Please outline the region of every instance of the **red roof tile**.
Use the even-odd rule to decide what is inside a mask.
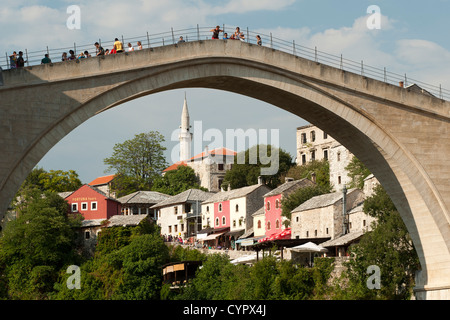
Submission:
[[[210,156],[211,155],[218,155],[231,156],[235,156],[237,153],[235,151],[222,147],[223,148],[219,148],[209,151]],[[206,157],[205,156],[205,152],[202,152],[192,157],[190,160],[193,160]]]
[[[91,186],[95,186],[107,184],[111,182],[115,177],[117,175],[109,175],[105,176],[99,177],[95,179],[91,182],[88,184]]]
[[[172,171],[170,170],[175,170],[180,166],[187,166],[186,162],[180,161],[177,162],[167,168],[163,170],[163,172]]]

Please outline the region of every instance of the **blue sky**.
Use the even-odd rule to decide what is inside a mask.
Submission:
[[[450,89],[450,42],[448,37],[449,27],[450,0],[419,1],[311,0],[249,0],[245,1],[229,0],[220,1],[184,0],[146,1],[142,0],[56,1],[8,1],[0,0],[0,28],[2,32],[1,53],[27,49],[31,51],[70,46],[74,43],[92,43],[101,38],[109,41],[118,36],[132,37],[169,31],[171,27],[175,29],[191,28],[197,25],[208,27],[224,24],[231,28],[238,26],[274,36],[312,48],[316,46],[320,50],[379,67],[401,74],[407,73],[410,77]],[[170,152],[178,142],[171,140],[171,133],[179,127],[184,96],[186,92],[192,122],[201,120],[204,131],[210,128],[219,129],[225,134],[225,129],[280,129],[280,146],[294,157],[296,148],[296,128],[307,123],[296,116],[260,101],[231,93],[204,89],[185,89],[165,92],[133,100],[88,120],[63,139],[38,164],[45,169],[76,170],[85,184],[104,173],[103,159],[111,155],[114,144],[131,138],[136,134],[156,129],[166,136],[167,160],[171,164]],[[369,30],[365,24],[369,16],[366,11],[369,5],[378,5],[382,15],[381,30]],[[69,30],[65,24],[69,14],[65,11],[70,4],[80,6],[81,26],[80,30]]]

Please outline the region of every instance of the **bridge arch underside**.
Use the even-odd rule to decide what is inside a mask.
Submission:
[[[348,149],[366,165],[382,184],[396,205],[410,233],[420,259],[422,269],[416,287],[419,298],[450,298],[450,279],[448,275],[450,268],[450,236],[448,219],[445,205],[428,174],[414,157],[383,123],[383,115],[387,110],[397,112],[400,108],[349,92],[341,88],[331,87],[325,83],[259,64],[242,64],[213,59],[198,64],[161,66],[144,75],[130,72],[125,76],[121,73],[109,75],[108,83],[114,85],[106,89],[98,86],[96,95],[83,102],[83,89],[76,93],[71,92],[73,106],[57,122],[47,127],[27,150],[12,169],[5,183],[0,187],[3,200],[5,195],[11,199],[15,191],[5,194],[9,190],[17,190],[26,176],[47,152],[60,140],[80,124],[99,113],[130,100],[150,94],[174,89],[195,87],[219,89],[259,99],[290,112],[312,123],[327,132]],[[73,80],[73,86],[77,87],[77,81],[86,81],[85,79]],[[213,101],[210,108],[214,108]]]

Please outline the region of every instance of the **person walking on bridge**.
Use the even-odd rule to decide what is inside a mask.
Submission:
[[[123,52],[123,46],[122,42],[119,41],[117,37],[116,39],[115,37],[114,48],[117,54],[118,53]]]

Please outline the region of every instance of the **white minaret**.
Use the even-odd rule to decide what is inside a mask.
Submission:
[[[187,106],[186,93],[185,96],[184,103],[182,112],[179,138],[180,144],[180,161],[185,161],[191,159],[191,147],[192,135],[190,132],[190,126],[189,115]]]

